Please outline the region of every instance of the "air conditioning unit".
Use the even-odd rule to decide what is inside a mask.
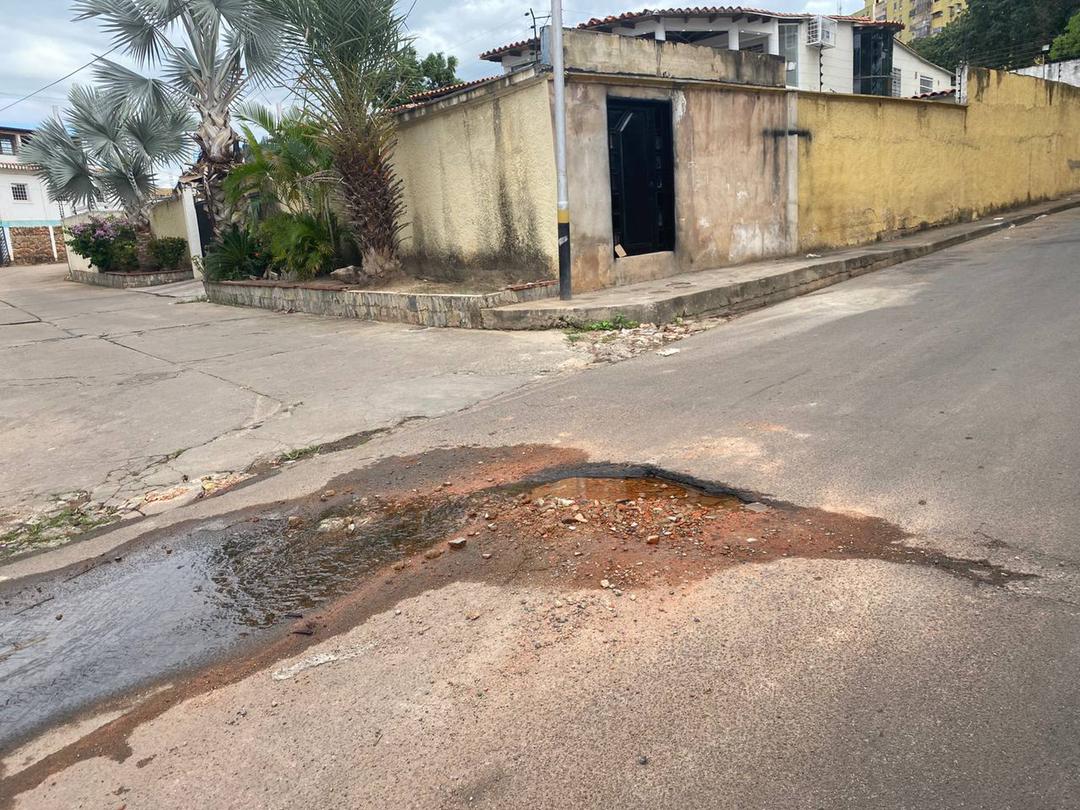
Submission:
[[[837,34],[837,21],[825,16],[816,16],[810,18],[808,22],[808,33],[807,44],[812,47],[827,48],[835,47]]]

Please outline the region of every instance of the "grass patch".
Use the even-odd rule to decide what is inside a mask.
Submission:
[[[57,512],[27,521],[0,535],[0,555],[18,553],[46,545],[52,545],[64,542],[72,537],[102,525],[112,522],[114,516],[106,514],[87,514],[73,506],[67,506]]]
[[[287,461],[295,461],[317,455],[321,449],[321,445],[311,445],[303,448],[293,449],[281,454],[277,460],[279,464]]]
[[[576,328],[578,332],[584,332],[613,331],[624,329],[632,329],[640,326],[639,322],[629,319],[620,313],[618,313],[609,320],[603,320],[586,323]]]

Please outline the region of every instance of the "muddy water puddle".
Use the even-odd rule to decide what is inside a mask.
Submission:
[[[749,503],[727,492],[690,486],[637,467],[613,478],[608,468],[587,467],[546,474],[532,482],[463,475],[456,483],[445,469],[436,471],[417,469],[380,496],[327,492],[323,502],[281,505],[275,509],[192,526],[95,564],[0,595],[0,747],[108,698],[240,654],[260,641],[292,634],[323,636],[344,628],[317,619],[330,602],[378,585],[369,612],[457,579],[608,589],[617,596],[642,588],[688,582],[727,567],[792,556],[841,559],[870,558],[932,566],[979,583],[1003,584],[1018,576],[980,561],[954,560],[934,551],[908,548],[901,530],[884,522],[779,504]]]
[[[285,515],[262,517],[222,528],[202,528],[107,561],[58,581],[45,582],[3,600],[0,616],[0,748],[46,723],[137,686],[223,657],[268,628],[308,634],[305,621],[316,607],[344,593],[372,571],[429,543],[454,508],[446,507],[389,516],[370,513],[359,519],[371,524],[349,533],[319,532],[314,524],[292,530]]]

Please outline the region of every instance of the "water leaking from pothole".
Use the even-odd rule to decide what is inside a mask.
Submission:
[[[389,604],[454,579],[482,579],[501,582],[532,581],[555,587],[598,587],[601,581],[626,590],[703,577],[722,568],[792,556],[840,559],[870,558],[932,566],[976,582],[1000,585],[1021,576],[981,561],[957,560],[932,550],[913,549],[898,542],[904,533],[884,522],[778,504],[745,510],[743,500],[728,492],[685,485],[649,469],[628,468],[615,477],[609,467],[585,466],[499,487],[479,480],[457,488],[442,483],[411,488],[409,476],[398,482],[393,495],[341,497],[312,509],[298,522],[299,503],[187,527],[85,570],[54,576],[4,595],[0,627],[0,744],[5,745],[81,709],[177,673],[243,653],[247,645],[288,632],[313,633],[305,621],[322,606],[351,593],[379,572]],[[464,539],[464,551],[449,550],[443,540]],[[418,466],[412,477],[432,474]]]

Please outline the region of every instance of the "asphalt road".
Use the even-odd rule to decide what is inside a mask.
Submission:
[[[729,569],[697,581],[642,591],[632,603],[586,588],[568,592],[526,583],[457,579],[412,595],[335,636],[135,725],[118,751],[43,768],[29,786],[18,773],[113,715],[56,731],[3,759],[7,786],[19,807],[377,807],[995,808],[1080,807],[1080,552],[1080,439],[1075,428],[1080,383],[1080,211],[1073,210],[751,314],[680,343],[678,355],[647,357],[532,384],[457,414],[407,427],[360,448],[309,460],[278,476],[175,513],[171,520],[201,519],[319,491],[333,478],[383,458],[457,445],[554,445],[598,461],[643,462],[806,506],[881,517],[948,555],[987,559],[1034,578],[1000,587],[981,585],[936,570],[875,560],[792,559]],[[138,537],[137,524],[21,567],[0,569],[7,577],[42,570]]]

